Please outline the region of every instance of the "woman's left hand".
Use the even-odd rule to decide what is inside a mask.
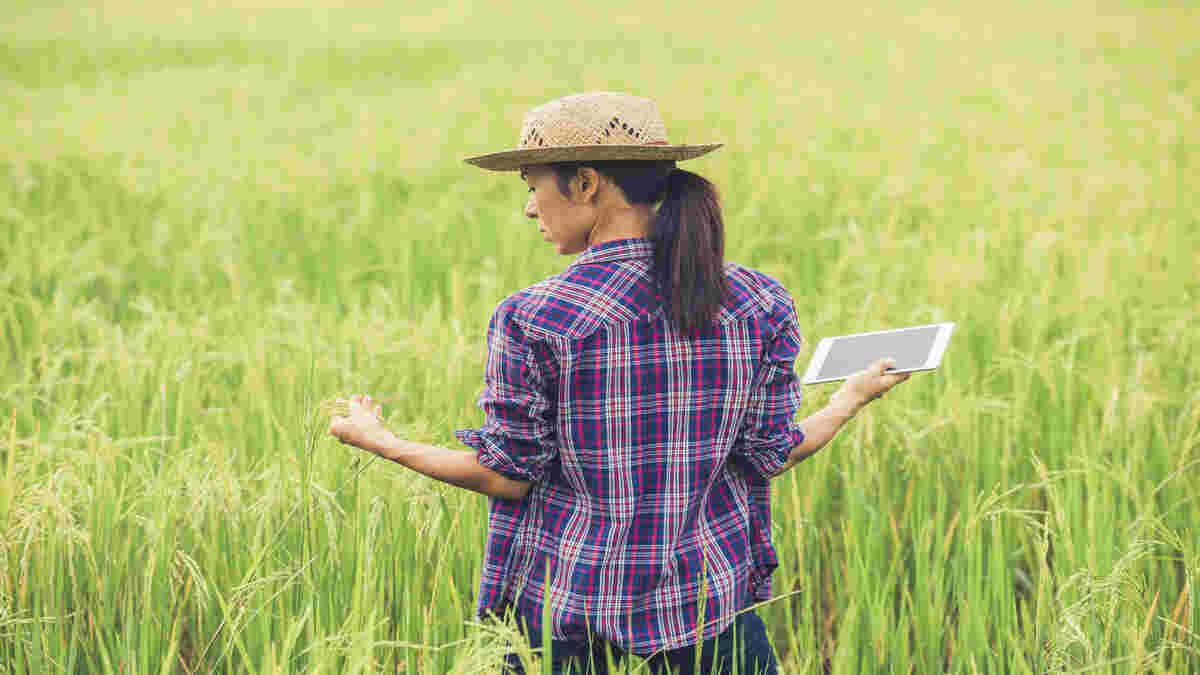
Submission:
[[[395,436],[382,425],[382,406],[374,402],[369,395],[354,395],[347,401],[339,398],[334,401],[339,407],[348,404],[348,414],[344,416],[332,415],[329,433],[345,444],[353,445],[373,453],[382,455],[386,448],[394,442]]]

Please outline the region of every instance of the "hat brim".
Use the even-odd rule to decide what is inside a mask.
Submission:
[[[512,150],[465,158],[465,162],[484,169],[496,171],[517,171],[521,166],[559,162],[595,160],[643,160],[647,161],[662,160],[686,160],[701,156],[721,147],[721,143],[700,145],[591,145],[565,146]]]

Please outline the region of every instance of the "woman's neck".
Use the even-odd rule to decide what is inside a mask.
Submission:
[[[609,241],[626,238],[650,238],[655,213],[652,206],[639,204],[612,209],[602,216],[589,234],[588,247]]]

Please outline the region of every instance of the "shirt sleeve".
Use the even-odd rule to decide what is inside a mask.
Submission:
[[[536,356],[535,343],[520,326],[514,315],[514,303],[511,297],[499,305],[490,320],[487,337],[488,352],[485,370],[485,386],[477,401],[485,414],[483,427],[458,429],[453,433],[460,441],[476,450],[479,463],[507,477],[517,480],[534,482],[543,479],[548,464],[558,456],[554,419],[556,397],[547,386],[546,367]]]
[[[762,359],[732,453],[734,459],[764,478],[768,478],[779,472],[787,461],[791,449],[803,442],[805,436],[800,426],[794,419],[802,400],[801,382],[793,367],[803,342],[791,296],[781,285],[776,284],[772,291],[776,301],[767,320],[768,329],[774,332],[765,342]]]

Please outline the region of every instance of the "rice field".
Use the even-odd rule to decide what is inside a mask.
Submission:
[[[655,98],[674,141],[727,145],[686,166],[714,180],[724,195],[728,258],[770,273],[791,289],[808,343],[800,368],[821,336],[938,321],[959,322],[941,370],[917,375],[853,421],[830,446],[775,482],[776,600],[761,608],[785,673],[1200,673],[1200,198],[1200,13],[1188,2],[840,3],[316,3],[36,3],[14,0],[0,14],[0,673],[459,673],[494,672],[509,630],[472,620],[485,531],[486,501],[345,447],[325,435],[331,398],[366,392],[381,400],[391,429],[410,439],[457,448],[452,429],[478,425],[487,320],[500,299],[567,266],[521,213],[526,193],[517,177],[473,170],[460,158],[513,145],[525,109],[573,91],[616,89]],[[806,387],[803,416],[822,406],[835,385]]]

